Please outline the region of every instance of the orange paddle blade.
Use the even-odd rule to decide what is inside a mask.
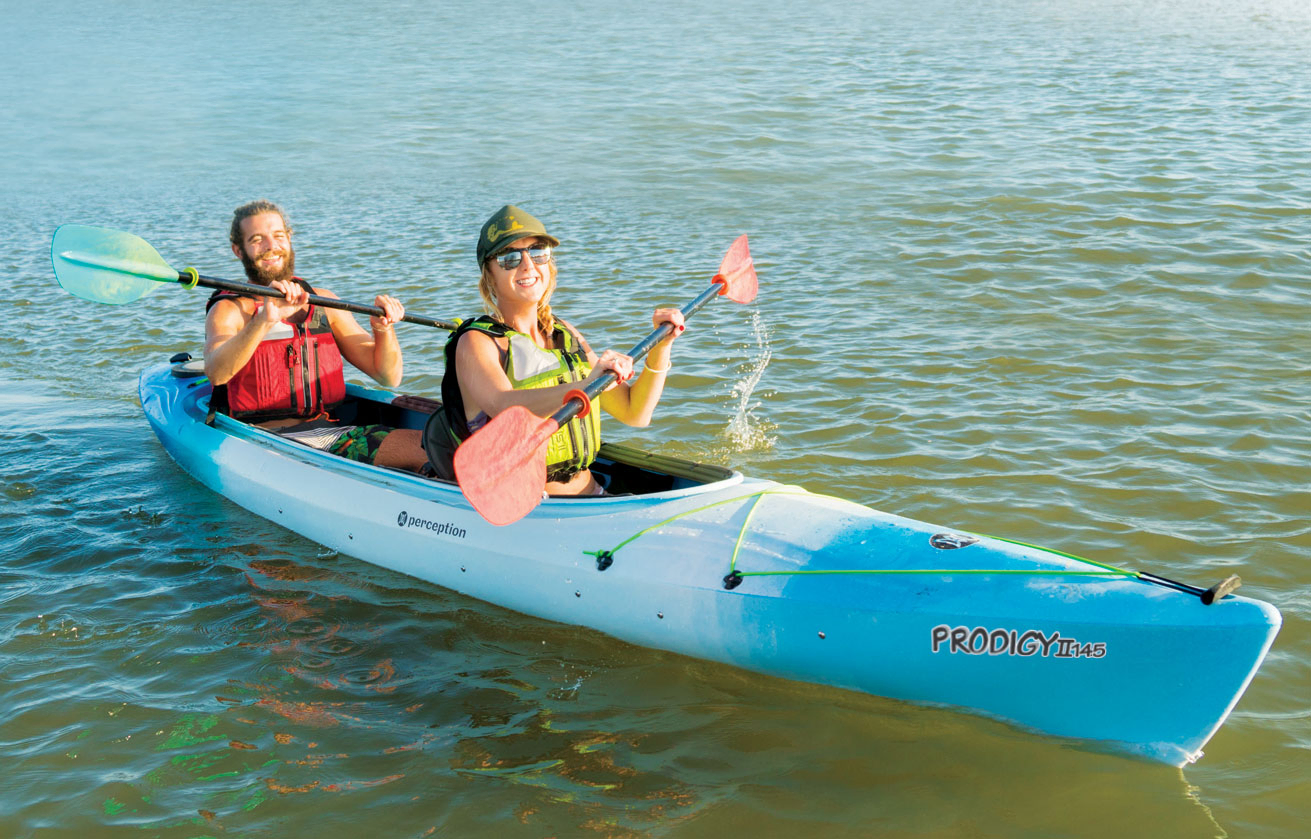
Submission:
[[[723,284],[720,294],[738,303],[750,303],[756,298],[758,287],[758,282],[748,245],[748,237],[744,234],[736,239],[730,247],[721,264],[714,280]]]
[[[554,421],[538,417],[522,406],[514,406],[502,412],[457,447],[454,458],[454,471],[462,492],[479,514],[494,525],[511,524],[529,513],[540,503],[546,481],[546,444],[558,427]]]

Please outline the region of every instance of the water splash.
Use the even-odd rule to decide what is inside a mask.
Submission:
[[[777,427],[756,417],[752,411],[761,405],[759,401],[752,401],[752,397],[772,357],[772,352],[769,345],[770,329],[762,320],[758,312],[752,312],[751,323],[756,346],[753,358],[745,363],[748,372],[732,387],[731,394],[737,405],[733,418],[729,422],[722,435],[728,442],[732,451],[742,452],[766,450],[772,447],[777,439],[768,433]]]

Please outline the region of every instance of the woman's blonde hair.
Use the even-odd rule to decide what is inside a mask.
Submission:
[[[549,340],[554,324],[554,319],[549,302],[556,287],[557,266],[553,255],[547,265],[547,288],[537,305],[537,326]],[[483,262],[479,286],[479,292],[487,312],[500,321],[504,322],[504,317],[498,307],[494,292],[495,284],[491,266],[493,260],[489,259]]]

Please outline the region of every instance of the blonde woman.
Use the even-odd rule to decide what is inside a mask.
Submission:
[[[651,350],[640,373],[635,376],[631,357],[610,349],[597,356],[574,327],[554,315],[550,303],[558,281],[553,249],[560,244],[537,218],[512,205],[504,206],[489,218],[480,231],[476,254],[481,272],[479,290],[488,314],[464,322],[446,344],[446,366],[442,387],[443,409],[434,415],[425,432],[425,446],[437,477],[453,480],[452,457],[457,446],[502,411],[517,404],[542,417],[548,417],[559,408],[571,390],[581,389],[612,369],[619,379],[596,400],[604,411],[629,426],[647,426],[661,395],[671,363],[671,344],[684,328],[682,311],[675,308],[657,308],[652,315],[653,326],[669,322],[675,329]],[[546,491],[553,495],[601,495],[604,491],[589,469],[600,444],[600,414],[593,409],[584,417],[575,417],[558,430],[548,442]]]

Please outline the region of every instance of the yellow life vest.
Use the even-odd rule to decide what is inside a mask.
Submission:
[[[455,360],[455,349],[459,339],[467,331],[478,331],[497,339],[507,339],[508,346],[503,354],[503,368],[514,389],[529,389],[581,382],[592,371],[586,352],[575,339],[574,334],[557,322],[553,327],[551,345],[561,349],[542,349],[529,337],[485,315],[462,323],[446,344],[446,367],[442,385],[442,399],[448,425],[458,443],[470,435],[458,383]],[[586,417],[574,417],[554,433],[548,442],[546,461],[548,481],[564,481],[591,465],[601,444],[599,399],[594,399]]]

